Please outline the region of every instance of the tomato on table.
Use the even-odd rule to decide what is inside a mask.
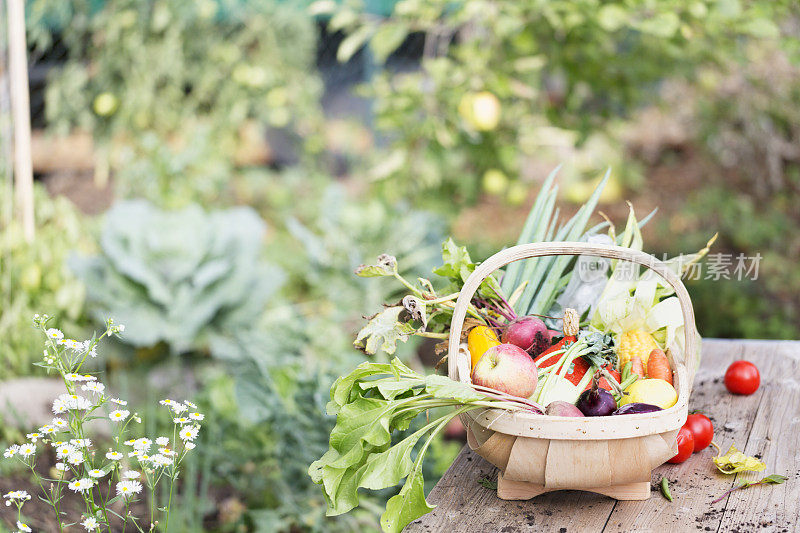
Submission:
[[[741,360],[731,364],[726,371],[724,379],[725,385],[730,393],[744,395],[749,395],[755,392],[760,385],[760,374],[756,366],[752,362]]]
[[[666,462],[674,464],[678,464],[683,462],[690,457],[694,450],[694,438],[690,430],[684,425],[679,431],[677,437],[678,453]]]
[[[683,425],[692,433],[694,441],[694,453],[706,449],[713,439],[714,434],[713,425],[710,419],[706,416],[699,413],[688,415],[686,423]]]

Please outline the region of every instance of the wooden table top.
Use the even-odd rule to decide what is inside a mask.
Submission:
[[[604,496],[576,491],[551,492],[527,501],[506,501],[498,499],[495,492],[478,483],[483,477],[496,482],[498,470],[466,447],[429,495],[428,500],[436,509],[408,526],[408,532],[498,532],[555,531],[560,533],[589,531],[624,532],[724,531],[729,532],[775,531],[782,532],[800,531],[800,341],[703,340],[701,366],[697,373],[689,405],[690,411],[699,410],[711,418],[715,427],[715,441],[725,452],[733,442],[742,452],[761,458],[767,466],[764,472],[722,475],[710,459],[717,453],[712,446],[695,454],[681,465],[664,464],[653,471],[651,498],[644,501],[617,501]],[[746,359],[757,364],[761,374],[761,387],[752,396],[736,396],[728,393],[722,380],[728,364],[739,359]],[[788,476],[788,480],[782,485],[761,485],[735,491],[716,504],[710,503],[742,480],[755,480],[772,473]],[[655,487],[664,475],[669,479],[674,502],[667,501]]]

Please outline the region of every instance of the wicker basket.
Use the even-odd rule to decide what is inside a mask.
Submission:
[[[544,416],[521,412],[515,413],[495,409],[465,413],[462,417],[471,449],[499,468],[498,496],[503,499],[528,499],[550,490],[575,489],[604,494],[620,500],[640,500],[649,498],[651,471],[677,453],[676,435],[688,415],[688,399],[698,360],[696,328],[690,298],[680,279],[664,264],[649,254],[621,247],[574,242],[549,242],[518,245],[495,254],[479,266],[467,280],[456,302],[452,320],[449,344],[448,373],[452,379],[470,383],[470,357],[459,343],[468,305],[480,283],[494,271],[514,261],[528,258],[559,255],[585,255],[630,261],[649,268],[665,279],[674,289],[682,309],[685,341],[682,351],[676,343],[667,350],[678,395],[677,404],[660,412],[622,416],[581,418]]]

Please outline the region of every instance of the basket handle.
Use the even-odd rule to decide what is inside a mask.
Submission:
[[[469,303],[482,282],[496,270],[514,261],[536,257],[566,255],[584,255],[629,261],[644,266],[660,275],[674,289],[680,304],[683,316],[685,341],[684,352],[676,361],[688,366],[693,364],[696,347],[696,329],[693,310],[688,292],[678,276],[661,261],[648,253],[618,246],[593,244],[582,242],[540,242],[514,246],[498,252],[479,265],[467,279],[456,301],[452,317],[448,349],[448,376],[455,380],[457,375],[457,357],[461,334]],[[459,381],[468,382],[470,376],[458,376]],[[693,376],[693,368],[689,368],[688,376]]]

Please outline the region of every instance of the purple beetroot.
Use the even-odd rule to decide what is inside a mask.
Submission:
[[[502,334],[501,342],[515,345],[526,351],[535,357],[551,345],[551,333],[540,318],[529,316],[524,316],[517,319],[507,325]]]

